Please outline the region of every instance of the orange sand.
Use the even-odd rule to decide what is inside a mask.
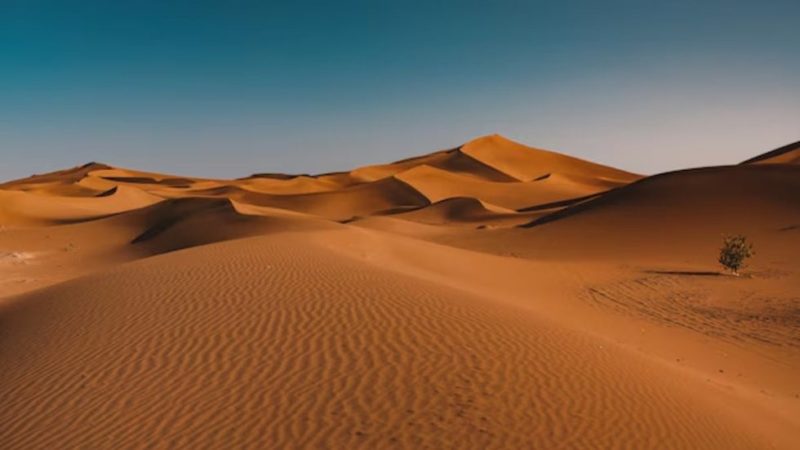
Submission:
[[[394,163],[317,176],[262,174],[236,180],[197,179],[123,169],[96,164],[0,184],[0,399],[0,449],[103,448],[798,448],[800,439],[800,175],[795,144],[738,165],[688,170],[646,177],[515,143],[496,135],[475,140],[460,147]],[[742,278],[720,274],[715,255],[723,233],[744,233],[755,242],[757,254]]]

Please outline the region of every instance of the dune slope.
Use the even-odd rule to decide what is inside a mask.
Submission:
[[[587,258],[616,259],[633,257],[645,260],[675,261],[713,258],[723,234],[745,233],[769,254],[788,255],[788,242],[795,242],[797,234],[788,233],[800,220],[800,169],[793,165],[746,165],[687,170],[654,176],[534,220],[520,229],[485,233],[475,239],[475,243],[485,241],[492,246],[505,240],[522,254],[534,255],[538,258]]]
[[[798,141],[754,157],[743,162],[740,164],[800,164],[800,141]]]
[[[620,170],[550,151],[528,147],[498,135],[491,135],[476,139],[465,144],[461,147],[461,151],[473,158],[512,176],[522,181],[528,181],[554,173],[580,175],[597,178],[606,182],[609,188],[627,183],[636,180],[640,176]]]
[[[696,395],[695,386],[680,375],[664,376],[658,367],[609,347],[599,351],[596,341],[490,300],[360,263],[327,250],[297,234],[222,243],[163,255],[43,290],[20,299],[2,313],[3,424],[0,442],[4,448],[52,448],[123,447],[146,443],[159,447],[295,447],[390,448],[635,447],[754,448],[766,445],[762,437],[747,431]],[[332,235],[323,240],[329,245],[349,236]]]

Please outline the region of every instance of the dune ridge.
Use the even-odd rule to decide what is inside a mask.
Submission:
[[[800,141],[798,141],[787,145],[749,159],[740,164],[800,164]]]

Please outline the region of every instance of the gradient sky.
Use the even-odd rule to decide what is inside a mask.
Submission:
[[[548,148],[637,172],[650,173],[692,166],[734,163],[800,138],[800,1],[688,1],[377,1],[74,1],[0,0],[0,179],[16,178],[96,160],[119,166],[201,176],[233,177],[258,172],[322,172],[399,159],[457,145],[474,137],[495,132],[530,145]]]

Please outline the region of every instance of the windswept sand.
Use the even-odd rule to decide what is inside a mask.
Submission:
[[[786,151],[768,153],[759,163],[681,171],[646,178],[556,153],[523,146],[496,135],[477,139],[458,148],[393,163],[322,175],[259,174],[236,180],[198,179],[123,169],[96,163],[0,185],[0,399],[0,449],[89,448],[788,448],[800,446],[800,241],[800,168]],[[715,263],[721,233],[746,233],[756,244],[757,255],[743,277],[721,275]]]

